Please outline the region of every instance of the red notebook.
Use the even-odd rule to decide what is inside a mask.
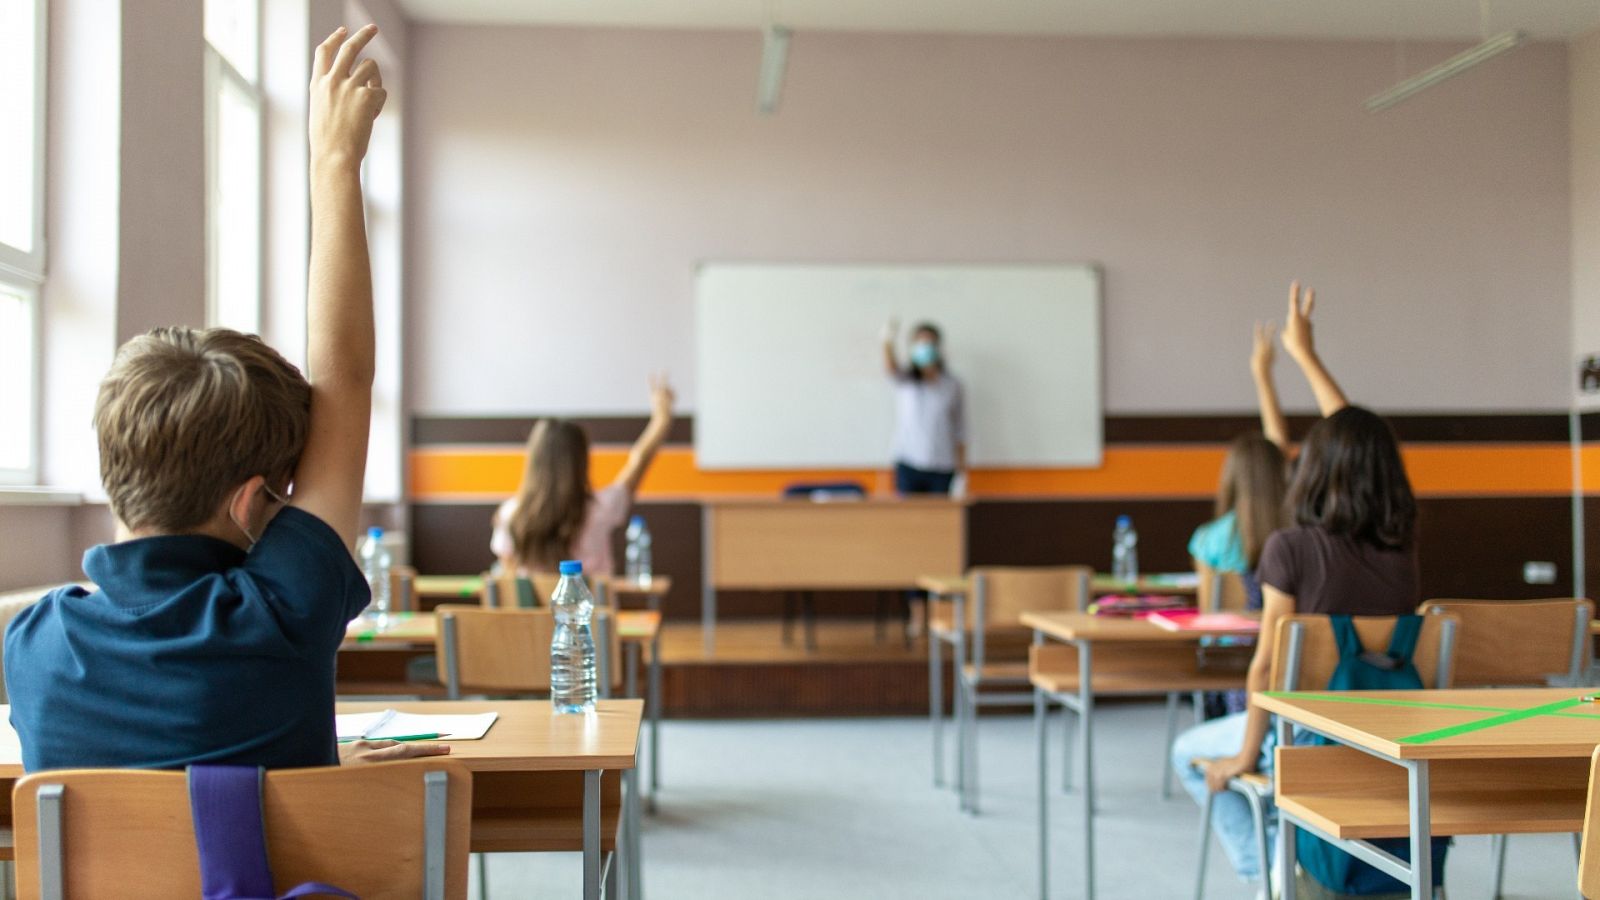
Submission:
[[[1255,634],[1259,632],[1259,620],[1233,613],[1206,613],[1175,611],[1158,611],[1147,614],[1145,618],[1152,623],[1168,631],[1201,631],[1211,633],[1226,633]]]

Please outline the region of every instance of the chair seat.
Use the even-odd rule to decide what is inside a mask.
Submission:
[[[1266,791],[1270,790],[1271,784],[1270,777],[1262,773],[1256,772],[1239,774],[1236,779],[1238,781],[1262,791]]]

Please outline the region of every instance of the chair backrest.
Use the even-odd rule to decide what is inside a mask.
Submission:
[[[1280,620],[1274,642],[1270,684],[1273,690],[1319,691],[1326,688],[1339,662],[1339,651],[1329,615],[1296,614]],[[1459,620],[1452,615],[1442,614],[1424,617],[1412,660],[1426,688],[1446,688],[1453,685],[1453,664],[1456,639],[1460,631]],[[1387,649],[1398,617],[1353,617],[1353,623],[1364,647],[1381,652]]]
[[[973,636],[973,663],[980,667],[984,665],[986,631],[1021,628],[1021,615],[1028,612],[1076,612],[1086,610],[1091,598],[1092,568],[1085,566],[1033,567],[995,567],[983,566],[970,569],[971,607],[963,617]]]
[[[488,609],[467,605],[448,604],[437,607],[436,650],[448,696],[453,700],[466,693],[547,693],[550,689],[550,648],[555,626],[554,613],[548,609]],[[597,606],[593,620],[598,685],[604,697],[619,683],[621,667],[612,663],[621,658],[619,636],[612,611]]]
[[[1196,563],[1198,580],[1196,603],[1198,608],[1212,612],[1226,611],[1233,612],[1242,612],[1248,609],[1248,593],[1242,574],[1214,569],[1202,563]]]
[[[415,590],[415,579],[418,573],[414,567],[402,565],[396,565],[391,568],[390,583],[391,610],[397,612],[413,612],[417,610]]]
[[[1581,835],[1578,880],[1578,890],[1583,897],[1600,897],[1600,747],[1591,756],[1590,778],[1587,792],[1586,807]]]
[[[556,573],[534,573],[526,576],[506,573],[485,573],[482,578],[483,585],[480,595],[482,605],[489,608],[546,608],[560,578]],[[611,607],[609,583],[607,578],[586,575],[585,579],[598,606]]]
[[[271,869],[280,891],[307,881],[326,881],[364,897],[420,897],[438,900],[466,898],[473,776],[462,764],[446,759],[420,759],[362,766],[279,770],[266,773],[262,789],[262,808]],[[201,896],[200,869],[185,773],[137,770],[59,770],[32,774],[17,782],[13,794],[17,886],[22,900],[109,897],[131,900]],[[430,858],[444,873],[432,892],[425,887]]]
[[[1454,685],[1461,687],[1547,686],[1553,681],[1578,685],[1589,667],[1591,641],[1590,624],[1594,609],[1593,602],[1583,599],[1557,599],[1530,601],[1431,600],[1420,608],[1424,614],[1449,613],[1461,621],[1456,647]]]

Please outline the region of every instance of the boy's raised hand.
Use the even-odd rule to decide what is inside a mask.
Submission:
[[[350,36],[344,26],[335,31],[315,49],[310,94],[309,133],[312,163],[358,165],[366,153],[374,121],[384,105],[386,97],[377,63],[369,58],[356,61],[360,53],[377,33],[376,25],[368,24]]]

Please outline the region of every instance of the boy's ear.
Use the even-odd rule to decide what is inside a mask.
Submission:
[[[266,483],[263,476],[256,475],[234,488],[228,497],[224,511],[233,521],[249,523],[253,520],[252,510],[260,509],[267,497],[263,489]]]

